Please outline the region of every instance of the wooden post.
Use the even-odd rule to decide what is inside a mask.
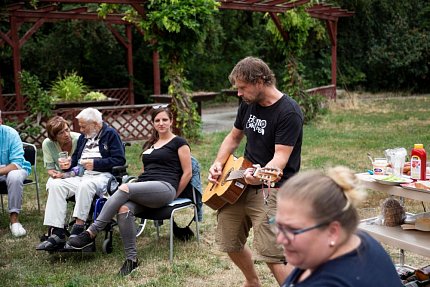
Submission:
[[[20,82],[20,78],[19,74],[21,70],[20,57],[20,44],[18,32],[20,24],[17,21],[16,17],[11,17],[11,33],[12,43],[13,57],[14,75],[14,79],[16,99],[16,106],[15,110],[20,111],[24,110],[23,99],[21,92]]]
[[[160,95],[161,93],[160,74],[159,58],[159,54],[158,51],[154,51],[153,54],[153,68],[154,86],[154,95]]]
[[[126,32],[128,41],[127,45],[128,65],[129,82],[128,87],[128,104],[133,105],[134,105],[135,101],[134,96],[134,76],[133,57],[133,53],[132,36],[131,25],[126,25]]]
[[[3,96],[2,90],[1,75],[1,65],[0,67],[0,111],[5,111],[5,106]]]

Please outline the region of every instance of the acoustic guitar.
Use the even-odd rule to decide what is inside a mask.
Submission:
[[[233,155],[230,155],[225,164],[221,175],[218,180],[219,184],[216,184],[209,182],[203,193],[202,200],[208,206],[215,210],[222,208],[226,203],[234,204],[245,190],[247,186],[244,180],[244,173],[247,168],[253,167],[252,163],[242,157],[238,158]],[[261,179],[260,180],[268,186],[272,186],[273,183],[282,176],[282,171],[276,168],[266,168],[255,167],[254,176]]]

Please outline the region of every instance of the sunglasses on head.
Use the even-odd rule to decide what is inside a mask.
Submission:
[[[166,108],[170,105],[168,104],[156,104],[158,105],[153,105],[152,108],[155,109]]]

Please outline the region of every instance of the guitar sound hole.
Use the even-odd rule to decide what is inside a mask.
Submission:
[[[221,186],[223,186],[226,182],[226,180],[230,175],[233,170],[233,168],[231,168],[226,174],[222,181],[221,182]]]

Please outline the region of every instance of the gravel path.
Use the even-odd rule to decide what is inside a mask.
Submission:
[[[203,133],[207,133],[219,131],[226,131],[230,130],[233,126],[234,121],[236,116],[237,105],[229,105],[227,106],[219,107],[203,109],[202,114],[202,119]]]

